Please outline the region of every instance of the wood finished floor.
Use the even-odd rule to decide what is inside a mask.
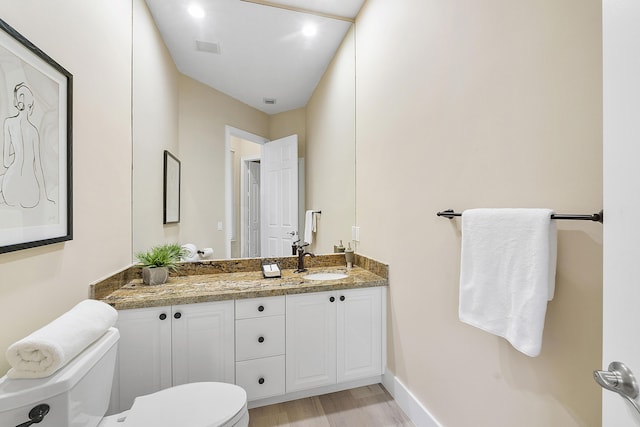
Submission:
[[[392,426],[415,427],[402,411],[387,391],[379,384],[344,391],[251,409],[249,411],[250,418],[249,427],[272,427],[276,426],[289,427],[355,427]]]

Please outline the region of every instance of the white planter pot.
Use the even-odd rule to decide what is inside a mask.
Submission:
[[[143,283],[146,285],[157,285],[164,284],[168,280],[169,272],[168,267],[142,267],[142,273]]]

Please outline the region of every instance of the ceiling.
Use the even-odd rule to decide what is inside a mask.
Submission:
[[[351,25],[348,19],[354,19],[365,0],[275,0],[280,7],[265,6],[263,0],[146,0],[152,15],[175,64],[180,72],[268,114],[274,114],[305,106]],[[206,16],[196,19],[188,13],[188,9],[194,3],[200,5]],[[312,37],[304,36],[302,28],[310,23],[316,26],[317,34]],[[326,14],[347,18],[348,20],[329,18]],[[303,13],[289,8],[312,11],[317,13]],[[265,103],[265,99],[275,100],[275,104]]]

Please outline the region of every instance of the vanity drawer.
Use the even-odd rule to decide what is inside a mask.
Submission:
[[[236,363],[236,384],[242,387],[246,392],[248,401],[285,394],[285,355],[245,361]]]
[[[237,300],[235,301],[236,307],[235,306],[236,319],[240,319],[260,317],[279,315],[285,315],[285,296],[276,296],[274,297],[267,297],[247,299]]]
[[[285,353],[285,317],[283,315],[260,318],[236,320],[236,361],[240,361],[270,356],[281,355]]]

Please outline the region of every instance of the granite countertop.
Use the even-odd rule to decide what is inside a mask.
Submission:
[[[132,280],[105,296],[99,299],[119,310],[216,301],[316,292],[388,285],[388,280],[366,269],[356,266],[348,270],[344,267],[330,266],[308,268],[306,273],[294,273],[294,269],[283,269],[281,278],[263,278],[261,271],[248,271],[224,273],[172,276],[166,284],[154,286],[143,285],[141,279],[137,278]],[[323,281],[304,279],[304,275],[319,272],[342,272],[348,274],[348,278]]]

